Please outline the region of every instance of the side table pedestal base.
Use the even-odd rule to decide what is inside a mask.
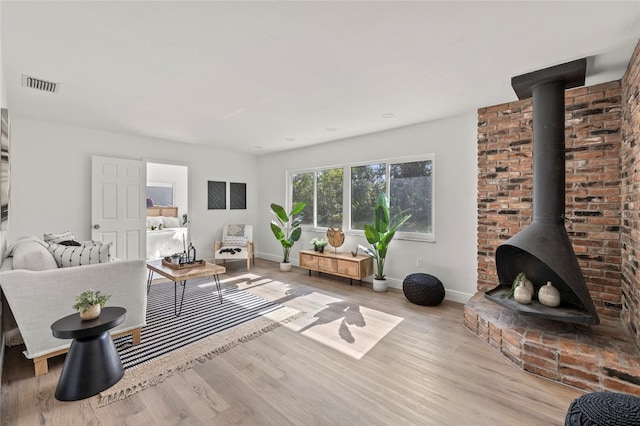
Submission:
[[[104,331],[98,335],[84,338],[77,338],[73,340],[65,360],[55,394],[56,399],[62,401],[73,401],[83,399],[95,395],[117,383],[124,376],[124,369],[112,339],[108,332]]]

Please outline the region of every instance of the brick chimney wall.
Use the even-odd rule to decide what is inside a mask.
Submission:
[[[621,239],[623,255],[622,260],[622,318],[635,340],[636,345],[640,348],[640,199],[640,43],[638,43],[622,81],[622,132],[621,161],[622,171],[621,175],[622,185],[621,191],[622,199],[622,228]]]
[[[621,80],[592,86],[573,89],[565,92],[566,116],[565,139],[566,161],[566,226],[586,282],[599,315],[619,318],[622,307],[621,268],[622,259],[621,228],[621,139],[622,131]],[[498,285],[495,263],[495,251],[500,244],[532,222],[532,99],[518,101],[478,109],[478,291],[486,291]],[[640,240],[639,217],[640,197],[636,187],[634,216],[636,248]],[[635,293],[628,299],[634,301],[630,309],[636,313],[640,300],[640,292],[637,285],[640,272],[636,272]],[[640,173],[635,173],[636,185],[640,184]],[[635,96],[636,118],[638,113],[638,100]],[[636,66],[636,91],[638,71]],[[640,154],[637,145],[635,154]]]

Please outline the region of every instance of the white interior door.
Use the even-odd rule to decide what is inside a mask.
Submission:
[[[120,259],[146,259],[146,206],[145,202],[146,180],[146,162],[98,156],[92,156],[92,239],[113,243],[112,257]]]

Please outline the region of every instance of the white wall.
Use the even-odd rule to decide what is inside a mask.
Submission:
[[[72,231],[78,239],[90,239],[91,177],[91,155],[97,155],[142,160],[152,158],[157,161],[178,162],[188,165],[190,177],[189,188],[191,227],[198,258],[212,259],[213,242],[221,237],[222,226],[228,222],[256,224],[257,186],[257,161],[255,156],[233,153],[196,145],[179,143],[54,124],[12,117],[12,193],[10,218],[9,243],[23,235],[35,235],[41,237],[44,232]],[[247,210],[207,210],[207,184],[208,180],[242,182],[247,182]]]
[[[436,209],[435,218],[436,243],[395,240],[391,243],[385,269],[390,286],[401,289],[403,277],[414,272],[422,272],[434,275],[442,281],[447,291],[447,298],[464,303],[476,292],[477,280],[477,206],[476,202],[477,184],[477,117],[474,113],[374,134],[347,139],[312,147],[258,157],[258,174],[260,178],[260,191],[258,197],[258,237],[261,243],[256,248],[258,256],[278,262],[282,260],[281,247],[272,235],[268,225],[272,218],[269,207],[272,202],[285,203],[286,170],[315,167],[431,153],[435,154]],[[294,247],[291,257],[292,263],[297,264],[300,248],[310,248],[308,241],[316,235],[306,232]],[[342,251],[352,250],[359,244],[367,244],[363,237],[348,234]],[[422,258],[422,268],[416,266],[417,257]]]
[[[178,207],[178,217],[182,224],[182,215],[188,212],[188,168],[183,166],[179,166],[171,164],[147,163],[147,183],[159,183],[172,184],[174,192],[173,206]]]

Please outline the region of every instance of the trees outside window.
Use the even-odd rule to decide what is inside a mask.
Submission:
[[[388,193],[392,216],[402,217],[410,214],[411,218],[399,228],[397,238],[403,238],[430,241],[434,241],[434,156],[429,154],[409,158],[393,159],[362,164],[346,165],[338,167],[289,172],[291,185],[289,189],[292,203],[301,202],[307,203],[303,225],[308,228],[318,228],[341,227],[356,234],[362,232],[364,225],[371,222],[374,208],[380,192]]]

